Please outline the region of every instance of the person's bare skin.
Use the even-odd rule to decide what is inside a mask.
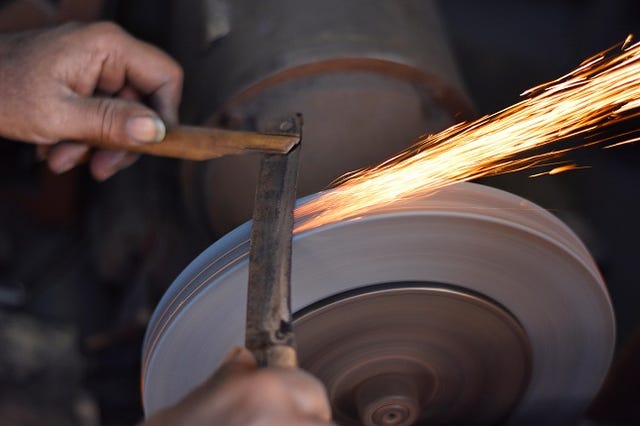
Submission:
[[[226,362],[216,373],[176,405],[158,412],[145,422],[142,426],[203,425],[219,424],[229,426],[297,425],[304,426],[331,424],[331,411],[325,390],[321,383],[311,375],[300,370],[296,370],[269,368],[257,369],[255,360],[249,351],[244,348],[234,348],[227,356]]]
[[[69,24],[52,29],[0,36],[0,136],[38,144],[51,149],[39,149],[40,154],[46,158],[52,170],[61,173],[73,167],[85,158],[89,147],[67,141],[87,139],[102,139],[121,144],[154,143],[162,139],[165,129],[164,121],[169,124],[176,122],[182,86],[182,70],[176,62],[157,48],[135,39],[113,23],[98,23],[87,25]],[[93,154],[90,167],[93,175],[101,181],[134,162],[137,156],[131,153],[99,151]]]
[[[182,72],[180,66],[158,49],[133,38],[114,24],[100,23],[88,25],[67,25],[50,30],[0,36],[0,136],[39,144],[52,170],[62,173],[79,163],[88,152],[89,147],[67,141],[87,139],[101,139],[120,144],[157,143],[165,135],[164,123],[176,123],[182,85]],[[176,405],[160,412],[146,422],[146,426],[201,425],[320,425],[330,423],[330,408],[324,388],[316,379],[301,370],[257,369],[252,355],[245,349],[236,349],[229,354],[225,363],[212,377]],[[97,151],[91,157],[91,171],[97,179],[105,179],[135,161],[136,155],[124,152]],[[143,98],[151,107],[141,103]]]

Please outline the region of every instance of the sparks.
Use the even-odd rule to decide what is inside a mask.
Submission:
[[[421,196],[456,182],[521,170],[547,163],[574,148],[557,149],[521,158],[522,153],[574,136],[587,134],[640,115],[640,43],[628,37],[624,42],[583,61],[577,69],[560,78],[525,91],[521,101],[503,110],[467,123],[459,123],[439,133],[426,136],[405,151],[377,166],[346,175],[337,182],[335,187],[296,209],[296,216],[299,220],[296,232],[361,215],[371,208],[415,196]],[[624,134],[625,140],[614,145],[622,145],[639,139],[637,131]],[[554,174],[577,168],[577,165],[566,165],[542,174]],[[602,143],[597,139],[581,146]]]
[[[577,170],[590,168],[590,166],[580,166],[576,164],[568,164],[556,167],[548,171],[532,174],[528,176],[533,178],[542,176],[547,175],[554,175],[562,173],[573,170]]]

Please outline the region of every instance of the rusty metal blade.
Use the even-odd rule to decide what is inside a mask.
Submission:
[[[299,134],[269,133],[263,133],[191,126],[177,126],[169,129],[162,142],[133,145],[118,144],[95,140],[84,140],[79,142],[101,149],[130,151],[158,156],[191,160],[207,160],[224,156],[255,152],[262,153],[284,154],[288,152],[299,142],[300,138]]]
[[[300,149],[299,145],[286,155],[266,154],[262,161],[256,193],[251,237],[245,345],[255,354],[259,366],[297,367],[297,362],[294,345],[290,299],[291,250],[293,226],[293,211],[296,195],[297,173]]]

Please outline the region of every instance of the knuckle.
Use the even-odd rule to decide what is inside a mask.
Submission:
[[[266,370],[261,370],[257,372],[255,378],[258,383],[263,386],[274,387],[278,386],[281,380],[279,378],[274,372],[264,369]]]
[[[126,36],[126,32],[121,27],[114,23],[109,21],[100,22],[89,24],[85,27],[85,33],[90,42],[97,46],[102,48],[107,51],[113,50],[113,48],[117,48],[122,42],[122,38]]]
[[[177,63],[175,63],[173,68],[172,71],[173,80],[181,83],[183,81],[184,77],[184,72],[181,66]]]
[[[288,392],[286,385],[282,377],[276,372],[266,369],[258,372],[255,377],[256,388],[258,388],[267,395],[274,397],[280,397]]]
[[[168,58],[162,62],[163,66],[162,85],[172,89],[172,91],[176,91],[179,92],[182,86],[184,77],[184,73],[182,67],[170,57],[166,57]],[[172,96],[176,96],[173,93]]]
[[[113,105],[113,103],[106,99],[100,99],[96,104],[98,121],[99,125],[99,136],[101,140],[105,140],[109,139],[113,137],[114,133],[116,118],[116,110]]]
[[[103,21],[99,22],[93,23],[88,26],[91,30],[97,32],[95,33],[102,34],[108,36],[112,36],[117,35],[124,34],[124,30],[118,25],[110,21]]]
[[[179,95],[180,91],[181,86],[182,88],[183,80],[184,76],[183,75],[182,69],[178,67],[171,72],[168,77],[168,81],[171,85],[175,87],[174,92],[176,92],[175,96],[176,95]]]

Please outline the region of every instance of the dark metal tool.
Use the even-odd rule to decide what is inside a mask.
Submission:
[[[296,195],[297,173],[300,150],[299,143],[287,154],[266,154],[262,161],[257,185],[251,235],[245,344],[256,358],[259,366],[276,366],[293,368],[297,366],[297,358],[295,350],[290,299],[291,258],[293,223],[293,212]],[[287,128],[294,134],[300,134],[301,119],[297,118],[281,127]]]

